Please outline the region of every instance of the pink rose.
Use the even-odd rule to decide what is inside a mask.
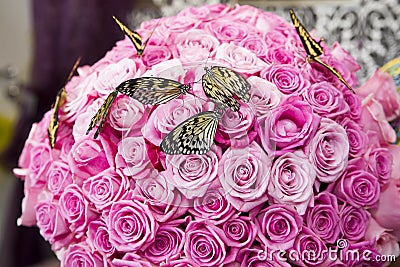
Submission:
[[[293,65],[295,60],[295,57],[294,52],[288,49],[282,49],[282,46],[278,44],[278,45],[273,46],[268,48],[267,52],[263,57],[265,61],[271,64]]]
[[[37,204],[35,208],[37,224],[40,230],[41,235],[52,245],[52,249],[57,250],[61,249],[61,248],[70,244],[74,238],[74,234],[70,230],[65,220],[60,213],[59,206],[49,201],[42,201]]]
[[[196,19],[191,17],[181,16],[172,16],[174,17],[169,17],[165,19],[162,21],[157,29],[157,33],[158,33],[168,41],[166,42],[172,43],[175,39],[178,34],[185,32],[189,30],[197,27],[200,23],[201,22]],[[149,54],[148,52],[144,54]]]
[[[147,204],[144,204],[137,196],[129,199],[116,201],[112,204],[107,222],[108,230],[111,244],[119,251],[124,252],[133,252],[148,247],[155,238],[155,236],[158,226]]]
[[[325,242],[329,244],[334,244],[338,240],[340,232],[339,223],[339,210],[337,197],[333,194],[329,193],[325,191],[317,195],[315,199],[315,203],[314,207],[309,208],[306,214],[306,223],[307,227],[317,235]]]
[[[108,120],[111,127],[120,132],[121,132],[123,137],[133,135],[137,135],[141,132],[139,130],[144,126],[147,120],[148,114],[146,109],[143,104],[136,100],[126,96],[122,95],[115,98],[115,104],[111,108],[107,117]]]
[[[60,195],[64,189],[67,185],[73,183],[73,179],[71,171],[69,167],[68,163],[67,163],[63,161],[53,161],[52,164],[48,170],[46,175],[47,177],[47,187],[50,192],[54,195]]]
[[[82,189],[85,195],[94,205],[99,212],[110,207],[113,202],[117,201],[123,197],[126,192],[130,187],[129,181],[127,177],[115,172],[113,168],[110,168],[105,170],[94,176],[90,177],[83,182]]]
[[[304,76],[303,72],[289,64],[274,64],[265,69],[260,73],[260,77],[265,79],[275,84],[280,91],[284,94],[289,95],[299,95],[310,87],[310,83]]]
[[[184,246],[184,251],[189,260],[192,265],[197,266],[222,266],[226,262],[227,250],[226,244],[222,240],[220,236],[215,231],[213,226],[207,222],[203,222],[191,221],[186,228],[186,238]]]
[[[213,20],[221,16],[226,14],[231,8],[229,6],[221,4],[214,4],[210,5],[206,5],[198,7],[190,7],[186,8],[177,15],[182,16],[184,16],[193,18],[204,22]]]
[[[387,229],[393,230],[393,234],[400,240],[400,179],[390,179],[389,183],[383,187],[380,196],[379,200],[376,207],[371,210],[372,217],[383,227]]]
[[[143,256],[147,259],[153,263],[158,265],[162,262],[167,262],[171,259],[178,258],[183,252],[183,248],[185,237],[185,232],[178,227],[180,222],[178,221],[172,221],[172,222],[164,224],[158,228],[157,232],[156,232],[154,241],[143,251]]]
[[[276,85],[272,83],[260,78],[257,76],[251,76],[246,80],[251,84],[250,97],[250,103],[255,111],[257,119],[260,119],[264,117],[269,115],[271,110],[279,105],[282,100],[283,102],[283,94],[277,89]]]
[[[376,240],[376,245],[378,252],[382,254],[383,255],[393,255],[397,258],[400,254],[400,250],[398,241],[396,237],[391,234],[391,233],[381,226],[372,218],[370,218],[367,230],[366,229],[365,238],[367,240]]]
[[[342,93],[335,87],[331,84],[327,82],[321,82],[319,83],[315,83],[307,90],[303,92],[303,96],[305,100],[313,107],[314,112],[321,116],[329,118],[335,120],[335,118],[348,112],[349,108],[344,98]]]
[[[224,43],[216,49],[215,60],[220,63],[240,73],[245,74],[253,74],[257,73],[266,67],[266,63],[265,63],[257,57],[257,55],[250,51],[245,48],[236,45],[232,43],[228,44],[229,43]]]
[[[229,109],[225,110],[225,111],[219,122],[218,129],[215,137],[215,141],[224,145],[229,145],[233,147],[245,147],[255,139],[256,133],[253,129],[253,127],[255,120],[256,112],[250,105],[243,103],[239,111],[235,112]]]
[[[241,23],[246,23],[246,25],[248,25],[255,26],[258,17],[262,14],[261,10],[255,7],[247,5],[242,5],[236,4],[234,8],[227,13],[227,16],[231,16],[233,20],[243,22]]]
[[[172,54],[172,53],[167,47],[163,46],[150,46],[150,45],[146,47],[146,53],[143,54],[142,59],[144,65],[149,68],[155,65],[165,61],[171,58]]]
[[[386,120],[390,121],[396,118],[400,115],[400,96],[396,89],[396,85],[392,77],[388,73],[378,70],[376,70],[374,74],[361,86],[356,90],[358,95],[364,98],[369,97],[372,93],[372,97],[382,105],[386,119]]]
[[[259,132],[262,146],[267,151],[273,151],[278,154],[283,154],[288,151],[292,151],[296,149],[304,147],[314,136],[319,124],[320,119],[317,115],[313,113],[312,108],[309,104],[301,100],[297,97],[290,97],[283,102],[276,108],[272,112],[271,116],[265,118],[260,120],[260,125]]]
[[[274,203],[284,204],[293,207],[301,215],[303,216],[308,206],[313,204],[314,194],[313,187],[316,177],[316,173],[314,167],[307,159],[303,152],[297,151],[293,153],[289,152],[275,159],[272,165],[270,179],[268,186],[268,193]]]
[[[90,250],[88,245],[85,241],[80,243],[74,244],[68,247],[66,251],[62,254],[61,261],[61,267],[65,267],[76,266],[82,265],[86,267],[103,267],[105,263],[101,256],[97,253]]]
[[[242,40],[240,42],[238,45],[245,48],[250,51],[254,53],[258,57],[264,59],[266,53],[269,51],[265,42],[263,38],[258,35],[252,34],[254,35],[249,35]]]
[[[206,61],[211,51],[214,51],[220,44],[219,40],[213,36],[208,32],[204,30],[198,29],[193,29],[178,35],[175,40],[175,45],[172,51],[174,58],[179,58],[181,62],[186,63],[190,63],[198,61]]]
[[[390,144],[386,146],[386,147],[391,154],[392,159],[391,174],[391,178],[396,178],[394,179],[400,178],[400,146]]]
[[[237,212],[227,200],[225,196],[225,193],[222,188],[217,188],[215,189],[210,189],[206,192],[204,196],[195,198],[194,200],[193,207],[189,208],[188,212],[193,215],[195,219],[200,220],[200,219],[213,220],[216,224],[223,223],[231,218],[233,214]]]
[[[268,250],[266,252],[264,248],[259,247],[261,246],[253,246],[249,248],[244,248],[240,250],[237,257],[237,261],[238,261],[237,265],[233,265],[231,266],[250,267],[288,267],[292,266],[280,255],[276,257],[277,253],[273,254]]]
[[[91,222],[88,226],[87,239],[88,244],[89,244],[93,251],[97,251],[102,254],[106,256],[112,255],[115,251],[115,247],[111,244],[108,229],[106,223],[102,220],[96,220]]]
[[[270,172],[271,160],[268,156],[257,143],[253,142],[245,149],[240,149],[228,148],[223,155],[220,161],[219,170],[218,168],[220,182],[226,194],[227,200],[237,209],[244,212],[249,211],[256,206],[267,201],[268,197],[265,193],[269,182],[269,176]]]
[[[204,27],[206,29],[210,32],[223,43],[238,43],[245,38],[248,34],[252,32],[252,31],[248,25],[240,22],[236,22],[231,20],[224,20],[218,19],[220,20],[213,20],[205,24]]]
[[[351,119],[347,117],[345,117],[340,123],[344,128],[346,131],[348,137],[349,145],[349,156],[354,158],[362,156],[369,145],[368,141],[368,137],[366,133],[362,130],[360,125]]]
[[[376,241],[374,240],[368,240],[355,243],[350,243],[341,253],[344,255],[359,255],[359,257],[342,257],[342,260],[345,266],[360,266],[383,267],[383,261],[381,261],[382,257],[376,249],[375,245]]]
[[[391,178],[392,168],[393,157],[389,150],[386,148],[375,148],[370,151],[368,155],[365,155],[367,159],[368,169],[375,177],[377,177],[381,186],[388,183],[390,178]]]
[[[347,165],[349,150],[349,144],[347,135],[345,129],[337,123],[327,118],[322,118],[318,129],[314,137],[310,142],[306,150],[308,151],[310,160],[316,168],[318,180],[325,183],[330,183],[336,181],[343,172]]]
[[[348,90],[344,92],[344,98],[346,102],[349,107],[349,111],[346,115],[348,116],[355,121],[357,121],[358,122],[361,116],[362,109],[361,106],[362,106],[361,99],[358,95],[354,94]]]
[[[355,75],[356,72],[361,69],[361,67],[350,53],[343,49],[338,42],[334,42],[331,49],[330,53],[332,57],[341,62],[345,65],[344,66],[352,72],[352,75]]]
[[[366,229],[368,225],[369,218],[366,211],[363,209],[357,208],[353,206],[349,205],[344,205],[340,210],[340,227],[343,238],[353,241],[357,241],[363,238],[365,234]]]
[[[166,160],[166,170],[163,174],[167,181],[177,188],[186,198],[190,199],[203,196],[212,182],[217,179],[217,173],[219,161],[221,157],[221,148],[215,146],[205,154],[201,155],[194,154],[190,155],[167,155]]]
[[[60,212],[63,218],[70,224],[70,228],[74,233],[77,238],[85,234],[85,232],[89,223],[97,218],[98,216],[93,209],[80,188],[75,184],[69,184],[65,189],[61,195],[59,200]]]
[[[116,168],[121,170],[124,175],[129,176],[136,180],[146,178],[154,168],[151,163],[148,157],[145,144],[145,140],[141,137],[127,137],[122,139],[118,145],[118,149],[115,160],[116,164]]]
[[[185,213],[189,204],[186,198],[178,191],[174,190],[174,188],[171,184],[167,182],[166,178],[161,175],[154,172],[144,179],[138,180],[136,186],[134,190],[134,195],[140,195],[145,199],[149,209],[152,213],[154,217],[157,221],[162,222],[168,221],[176,218],[180,216]]]
[[[290,248],[295,244],[295,239],[302,227],[302,217],[292,208],[286,205],[276,204],[272,204],[266,208],[259,210],[253,209],[250,213],[250,217],[255,220],[258,238],[263,245],[269,248],[279,250],[285,250]]]
[[[249,217],[245,216],[240,216],[236,214],[225,222],[219,225],[219,229],[216,229],[217,232],[221,233],[220,235],[225,244],[230,245],[228,246],[238,248],[240,249],[248,247],[252,244],[255,239],[257,233],[255,225],[253,221]]]
[[[122,258],[113,258],[110,265],[117,267],[154,267],[154,265],[146,259],[138,255],[134,252],[127,252],[129,253],[124,254]]]
[[[46,185],[47,181],[47,173],[50,167],[53,160],[53,152],[51,149],[49,144],[47,142],[43,143],[38,143],[34,145],[30,151],[30,163],[28,169],[28,174],[26,182],[30,187],[42,188]]]

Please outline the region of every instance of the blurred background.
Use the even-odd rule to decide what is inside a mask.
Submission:
[[[23,183],[13,176],[12,169],[17,166],[17,160],[32,123],[41,119],[44,113],[49,110],[57,92],[63,85],[74,62],[78,56],[82,56],[81,65],[92,64],[102,57],[123,36],[111,18],[114,14],[132,28],[138,27],[141,22],[157,17],[174,15],[187,6],[196,6],[208,3],[250,4],[279,14],[289,21],[288,8],[295,8],[297,14],[308,29],[315,29],[315,35],[324,37],[327,45],[337,41],[363,66],[357,75],[361,84],[378,68],[400,54],[400,0],[273,0],[228,1],[206,0],[88,0],[84,1],[74,0],[53,1],[49,0],[1,0],[0,5],[0,192],[0,267],[12,266],[59,266],[48,246],[40,236],[36,228],[16,227],[16,220],[21,212],[20,208],[23,195]],[[390,266],[400,266],[397,262]]]

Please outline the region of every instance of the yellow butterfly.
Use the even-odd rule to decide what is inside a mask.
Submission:
[[[186,120],[173,129],[163,140],[159,148],[166,154],[182,154],[186,155],[191,154],[198,154],[200,155],[208,152],[213,144],[219,121],[222,116],[221,110],[216,110],[212,111],[207,111],[199,113]]]
[[[49,141],[51,148],[54,148],[56,142],[58,129],[59,125],[58,124],[58,115],[60,107],[61,107],[65,100],[66,96],[65,86],[58,91],[55,101],[53,105],[53,115],[50,121],[50,123],[48,127],[48,135]],[[81,58],[79,57],[74,64],[68,76],[66,84],[70,81],[78,66],[80,62]]]
[[[299,36],[302,43],[305,49],[309,59],[314,61],[320,64],[326,68],[332,73],[349,89],[354,93],[355,93],[351,86],[347,83],[341,74],[334,68],[328,64],[322,61],[319,57],[324,53],[323,49],[320,44],[321,40],[317,42],[317,41],[312,38],[309,33],[304,27],[291,8],[289,11],[293,23]]]
[[[146,41],[145,40],[144,44],[142,38],[139,33],[130,29],[114,16],[113,17],[114,21],[117,23],[120,28],[124,33],[132,42],[137,51],[138,56],[142,56],[145,48],[150,38],[154,32],[155,28],[154,29],[150,34]]]

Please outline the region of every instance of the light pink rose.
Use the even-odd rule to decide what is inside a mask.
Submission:
[[[130,187],[129,181],[127,177],[117,172],[112,168],[110,168],[105,170],[94,176],[90,177],[84,181],[82,186],[82,190],[87,198],[93,203],[97,211],[101,211],[110,207],[113,202],[117,201],[122,198]]]
[[[257,119],[260,119],[270,115],[270,110],[278,106],[284,98],[283,94],[277,89],[276,85],[257,76],[251,76],[246,80],[251,84],[250,97],[250,104],[256,112]]]
[[[106,223],[102,220],[96,220],[91,222],[88,226],[87,239],[88,244],[89,244],[93,251],[97,251],[102,254],[106,256],[108,256],[112,255],[115,251],[115,247],[111,244],[109,236],[109,234]]]
[[[61,161],[53,161],[50,167],[47,172],[46,177],[47,175],[47,187],[50,192],[54,195],[60,195],[64,189],[67,185],[73,183],[73,180],[72,173],[67,162]]]
[[[364,131],[368,133],[368,137],[370,137],[370,141],[377,140],[375,141],[381,144],[394,143],[396,139],[396,134],[394,130],[391,126],[386,119],[382,105],[375,99],[374,100],[373,95],[370,95],[362,100],[362,108],[360,122],[362,126]]]
[[[169,43],[173,43],[173,42],[178,34],[185,32],[189,30],[197,27],[200,23],[201,22],[196,19],[191,17],[183,16],[172,16],[174,17],[169,17],[162,21],[156,31],[159,35],[164,37],[167,41]]]
[[[107,222],[108,230],[111,244],[119,251],[124,252],[133,252],[148,247],[154,240],[158,226],[147,204],[145,204],[138,197],[134,196],[133,198],[117,201],[112,204]]]
[[[253,142],[246,148],[240,149],[228,148],[222,156],[219,167],[219,178],[226,195],[227,200],[237,209],[244,212],[249,211],[256,206],[267,201],[268,195],[265,193],[269,182],[269,176],[270,172],[271,160],[268,156],[257,143]]]
[[[262,37],[258,35],[252,34],[254,35],[248,35],[247,37],[240,41],[239,46],[243,47],[247,49],[252,52],[260,58],[264,59],[265,55],[269,50],[268,51],[267,45]]]
[[[366,161],[367,161],[368,169],[375,177],[377,177],[381,186],[388,183],[390,178],[391,178],[392,169],[393,157],[389,150],[386,148],[375,148],[371,150],[370,150],[368,154],[369,155],[365,155]]]
[[[191,155],[167,155],[166,160],[166,169],[163,175],[167,180],[170,183],[182,193],[186,198],[190,199],[203,196],[206,192],[211,183],[217,179],[218,164],[222,153],[220,148],[214,145],[206,154],[200,155],[193,154]]]
[[[285,64],[274,64],[265,69],[260,73],[260,77],[265,79],[275,84],[280,91],[284,94],[289,95],[298,95],[308,89],[310,85],[310,81],[306,78],[305,78],[303,73],[300,69],[295,68],[291,65]]]
[[[368,225],[369,217],[367,213],[364,209],[357,208],[351,205],[345,204],[340,209],[340,219],[339,223],[341,231],[343,238],[353,241],[357,241],[362,240],[364,236]]]
[[[232,43],[228,44],[229,43],[224,43],[216,49],[215,60],[228,67],[240,73],[245,74],[253,74],[257,73],[266,67],[266,63],[259,59],[256,54],[240,46],[238,46]]]
[[[381,226],[372,218],[370,218],[367,230],[366,229],[365,238],[367,240],[376,240],[376,245],[378,252],[382,254],[383,255],[393,255],[397,258],[400,254],[400,250],[399,246],[398,239],[394,236],[386,229]]]
[[[225,19],[220,19],[218,20],[213,20],[205,24],[204,27],[206,29],[210,32],[223,43],[234,43],[238,44],[242,40],[250,33],[255,32],[250,27],[243,23]]]
[[[258,16],[256,24],[256,28],[260,31],[268,34],[275,30],[275,32],[280,32],[282,33],[284,37],[286,36],[285,29],[288,29],[293,26],[287,21],[283,18],[276,14],[271,12],[264,12]],[[285,41],[286,38],[282,38],[278,38],[279,41]]]
[[[355,59],[348,51],[344,50],[338,42],[334,42],[331,49],[330,53],[334,59],[335,58],[338,61],[342,62],[346,68],[350,70],[350,73],[351,71],[353,76],[356,72],[361,69],[361,67],[357,62]]]
[[[358,122],[361,116],[362,106],[361,98],[357,95],[348,90],[344,92],[344,98],[349,107],[349,111],[346,115],[350,117],[352,119]]]
[[[390,121],[396,118],[400,115],[400,94],[397,92],[396,85],[392,77],[388,73],[378,70],[376,70],[372,76],[362,85],[356,90],[357,94],[363,98],[370,97],[369,95],[372,94],[372,97],[376,100],[382,105],[386,119]]]
[[[271,198],[273,203],[285,204],[293,207],[300,215],[304,215],[308,206],[313,204],[314,196],[313,187],[316,176],[316,172],[314,167],[307,159],[306,155],[301,151],[297,151],[293,153],[289,152],[275,159],[272,165],[270,179],[268,186],[268,193]]]
[[[44,143],[38,143],[33,146],[29,153],[30,155],[30,162],[29,166],[27,170],[28,174],[25,181],[29,187],[43,188],[47,182],[47,173],[50,167],[53,160],[53,152],[51,149],[49,144],[46,142]]]
[[[246,5],[242,5],[236,4],[234,8],[227,13],[227,16],[231,16],[233,20],[241,22],[246,24],[247,25],[255,26],[258,18],[262,13],[261,9],[252,6]]]
[[[377,207],[371,210],[372,217],[383,227],[390,230],[393,230],[392,234],[395,235],[398,240],[400,239],[400,179],[390,179],[389,183],[381,190],[379,201],[377,203]]]
[[[143,127],[147,120],[148,114],[147,109],[138,101],[129,97],[124,95],[120,95],[115,99],[115,103],[110,110],[107,118],[111,127],[120,132],[121,132],[123,137],[127,136],[140,135],[140,129]]]
[[[75,184],[69,184],[65,189],[61,195],[59,200],[60,212],[61,216],[68,222],[70,230],[74,232],[76,238],[80,237],[84,235],[88,225],[91,221],[95,220],[98,216],[93,208],[85,197],[85,195],[79,187]]]
[[[210,21],[215,19],[226,14],[230,9],[231,11],[231,7],[221,4],[213,4],[211,5],[205,5],[198,7],[189,7],[185,9],[178,14],[180,16],[190,17],[204,22],[206,21]]]
[[[309,154],[309,159],[316,168],[317,174],[317,179],[321,182],[330,183],[336,181],[346,168],[348,160],[349,150],[349,144],[347,135],[345,129],[337,123],[327,118],[322,118],[319,126],[314,138],[310,142],[306,149]]]
[[[61,262],[61,267],[79,266],[81,264],[86,267],[103,267],[105,263],[102,257],[96,252],[92,252],[86,242],[82,242],[80,243],[74,244],[68,247],[66,251],[62,253]]]
[[[349,156],[352,157],[361,157],[369,146],[367,134],[362,130],[360,125],[351,119],[347,117],[345,117],[340,123],[344,128],[346,131],[348,137],[349,145]]]
[[[36,205],[35,209],[37,224],[40,230],[41,235],[52,245],[52,249],[57,250],[61,249],[61,248],[70,244],[74,238],[74,234],[70,230],[67,223],[60,213],[59,206],[56,204],[49,201],[41,201]]]
[[[396,178],[394,179],[400,178],[400,146],[390,144],[385,147],[389,150],[393,159],[392,161],[391,172],[391,178]]]
[[[148,45],[147,47],[146,45],[146,53],[143,54],[142,59],[144,65],[149,68],[155,65],[167,60],[171,58],[172,54],[172,52],[167,47],[163,46],[152,46]]]

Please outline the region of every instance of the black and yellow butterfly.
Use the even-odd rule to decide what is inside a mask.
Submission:
[[[137,55],[140,56],[142,56],[145,48],[150,38],[154,32],[155,29],[152,31],[147,39],[143,44],[143,42],[142,38],[139,33],[130,29],[120,21],[114,16],[113,17],[114,21],[117,23],[120,28],[124,33],[132,42],[137,51]]]
[[[251,86],[246,79],[236,72],[228,68],[220,66],[214,66],[211,68],[204,67],[206,72],[202,77],[202,81],[203,89],[207,97],[212,101],[222,108],[229,108],[233,111],[238,111],[240,107],[239,102],[234,98],[234,94],[246,102],[249,101],[250,96],[249,91]]]
[[[111,92],[103,104],[91,120],[91,122],[86,133],[87,134],[92,130],[99,120],[101,121],[93,138],[97,138],[103,126],[112,104],[119,92],[120,93],[132,97],[143,104],[154,105],[163,104],[180,96],[187,93],[192,87],[188,84],[182,84],[176,81],[158,77],[142,77],[138,78],[132,79],[123,82],[117,86],[115,90]]]
[[[58,122],[59,122],[58,117],[59,110],[63,103],[64,103],[66,96],[65,86],[64,86],[57,93],[55,101],[53,105],[53,115],[50,121],[48,128],[48,135],[49,141],[51,148],[55,148],[54,147],[56,143],[57,135],[59,125]],[[71,70],[67,79],[66,84],[70,81],[78,66],[81,58],[79,57],[74,64]]]
[[[207,111],[199,113],[181,123],[177,126],[165,137],[161,143],[160,148],[165,154],[182,154],[186,155],[193,154],[198,154],[200,155],[208,152],[213,144],[219,121],[222,116],[221,110],[215,110],[213,111]]]
[[[351,86],[347,83],[341,74],[334,68],[328,64],[322,61],[319,57],[324,54],[323,48],[320,46],[321,40],[317,42],[317,41],[312,38],[309,33],[302,24],[291,8],[289,11],[293,23],[304,47],[308,56],[308,59],[316,62],[320,64],[326,68],[332,73],[349,89],[354,93],[355,93]]]

